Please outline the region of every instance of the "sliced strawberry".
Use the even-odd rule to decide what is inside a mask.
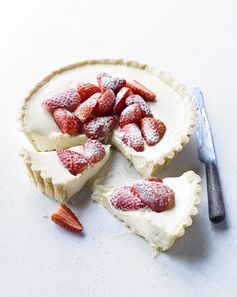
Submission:
[[[69,231],[78,233],[82,231],[83,230],[83,226],[82,225],[78,219],[67,205],[63,204],[61,204],[57,209],[57,210],[53,212],[51,216],[51,220],[56,224]]]
[[[118,188],[117,188],[111,193],[110,200],[111,204],[117,209],[124,210],[135,210],[140,209],[145,207],[145,205],[137,194],[134,192],[132,187],[128,186],[122,186]]]
[[[57,154],[63,166],[69,170],[69,171],[72,175],[76,175],[80,172],[87,168],[88,164],[88,161],[85,156],[77,152],[71,150],[65,149],[58,149],[57,152]]]
[[[130,105],[136,103],[139,105],[142,111],[142,117],[153,117],[152,113],[149,106],[148,105],[143,98],[139,95],[132,94],[126,98],[126,105]]]
[[[139,128],[135,123],[130,123],[132,124],[128,124],[122,128],[121,128],[120,132],[121,134],[121,138],[124,143],[135,150],[139,152],[144,151],[144,143],[142,135]]]
[[[96,106],[101,95],[101,93],[95,93],[95,94],[90,97],[90,98],[85,101],[80,105],[78,107],[74,112],[77,117],[82,121],[80,122],[84,122],[90,117],[94,110]]]
[[[101,91],[100,87],[97,86],[93,84],[89,83],[80,83],[77,87],[77,91],[81,98],[82,102],[86,100],[94,94],[96,93],[100,93]]]
[[[136,191],[141,199],[144,203],[146,205],[150,208],[156,212],[160,212],[164,211],[173,207],[175,202],[175,195],[172,189],[162,183],[158,182],[149,181],[145,180],[142,180],[135,183],[134,186],[135,191]]]
[[[163,182],[162,179],[155,177],[152,176],[145,179],[145,180],[149,181],[158,182],[162,183]]]
[[[90,163],[96,163],[103,159],[105,155],[105,150],[101,143],[100,144],[97,140],[93,140],[89,139],[83,146],[83,148],[84,154],[87,159],[89,162]]]
[[[123,87],[126,85],[126,80],[124,79],[118,78],[114,78],[109,75],[108,74],[103,72],[97,75],[97,80],[100,87],[102,91],[103,92],[109,89],[113,90],[115,94]]]
[[[113,108],[115,101],[115,96],[113,91],[112,90],[108,90],[104,92],[101,97],[98,98],[98,103],[95,110],[96,115],[108,115],[113,109]]]
[[[166,130],[166,128],[165,124],[161,121],[157,119],[149,117],[145,118],[143,118],[140,123],[141,131],[144,138],[149,146],[153,146],[159,142],[159,141],[163,136]]]
[[[114,116],[105,116],[103,117],[97,117],[93,119],[90,119],[83,124],[83,130],[87,137],[92,139],[101,140],[105,138],[113,129],[116,126],[117,122],[117,118]]]
[[[113,109],[114,113],[118,113],[117,114],[121,112],[122,110],[126,105],[126,103],[125,102],[127,97],[132,94],[131,90],[129,88],[125,87],[124,87],[120,89],[116,96],[116,99],[115,104]],[[138,102],[134,102],[132,103],[136,103]],[[130,105],[129,103],[128,105]]]
[[[62,132],[63,133],[67,133],[71,135],[76,134],[78,134],[81,130],[81,124],[77,117],[65,108],[57,108],[57,109],[53,111],[53,117],[56,123]]]
[[[155,101],[156,97],[155,93],[154,93],[148,89],[143,85],[135,80],[130,81],[132,82],[127,82],[126,85],[126,87],[130,88],[133,93],[141,96],[147,101]]]
[[[135,103],[135,104],[130,105],[125,108],[122,112],[120,116],[120,120],[119,123],[120,127],[122,127],[130,123],[136,123],[138,124],[142,117],[142,112],[138,104]]]
[[[75,89],[71,88],[69,88],[55,95],[50,98],[43,101],[42,103],[42,107],[47,109],[48,111],[53,112],[55,109],[60,108],[65,108],[70,111],[74,111],[79,105],[81,101],[81,99],[79,95]]]

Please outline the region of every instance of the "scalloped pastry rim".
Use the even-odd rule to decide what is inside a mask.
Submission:
[[[174,143],[173,147],[168,151],[161,156],[160,159],[153,162],[148,162],[152,165],[152,169],[149,175],[155,175],[165,167],[169,164],[169,163],[182,149],[188,142],[193,130],[195,123],[194,119],[195,111],[191,96],[183,85],[169,73],[163,71],[159,71],[158,68],[151,67],[147,64],[142,64],[138,62],[132,60],[116,59],[94,59],[90,60],[86,60],[66,66],[60,68],[52,72],[44,78],[30,91],[28,95],[25,99],[22,107],[21,112],[19,119],[20,128],[25,134],[36,150],[38,150],[36,144],[34,140],[31,136],[31,132],[27,131],[24,127],[24,119],[27,107],[28,102],[35,93],[41,88],[45,85],[55,76],[63,72],[87,65],[103,64],[116,65],[122,65],[136,68],[147,71],[147,72],[152,74],[160,80],[171,87],[179,96],[185,103],[184,105],[186,108],[186,123],[185,127],[182,127],[183,132],[181,134],[179,140]]]
[[[170,242],[169,240],[169,245],[165,248],[164,249],[161,247],[157,247],[153,245],[149,242],[155,253],[159,254],[161,251],[165,251],[170,249],[173,245],[175,243],[176,239],[184,235],[186,231],[187,228],[192,225],[193,221],[193,217],[197,215],[198,213],[198,209],[197,207],[200,203],[201,199],[200,195],[201,191],[200,181],[201,183],[201,177],[194,172],[192,171],[187,171],[178,177],[182,177],[184,175],[188,176],[188,180],[192,185],[193,183],[193,202],[190,209],[189,210],[183,218],[181,222],[177,225],[173,232],[169,234]],[[104,207],[107,208],[107,207],[103,205],[104,204],[100,202],[93,198],[93,196],[103,195],[103,193],[105,193],[109,191],[115,187],[107,187],[108,191],[103,192],[103,189],[107,189],[102,185],[100,183],[103,178],[101,179],[102,178],[95,180],[93,187],[92,200],[98,203]],[[123,223],[125,226],[130,228],[134,234],[136,234],[146,240],[142,235],[136,233],[132,228],[132,227],[127,224],[108,209],[109,212]]]

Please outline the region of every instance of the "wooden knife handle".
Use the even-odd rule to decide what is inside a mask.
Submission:
[[[215,162],[210,162],[206,163],[206,173],[207,183],[208,199],[209,219],[214,223],[219,223],[224,220],[225,216],[225,212],[222,193],[221,187],[218,170],[217,166]]]

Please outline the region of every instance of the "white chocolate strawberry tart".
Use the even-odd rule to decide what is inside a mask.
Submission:
[[[136,233],[146,238],[155,250],[166,250],[172,245],[176,237],[181,236],[185,227],[191,224],[190,217],[196,214],[196,205],[199,200],[199,177],[191,171],[178,178],[168,178],[163,180],[153,177],[187,144],[194,125],[194,110],[191,97],[183,86],[169,74],[136,62],[120,60],[89,60],[59,69],[45,78],[33,89],[25,100],[20,118],[21,129],[37,151],[23,149],[21,153],[30,175],[40,189],[49,196],[61,202],[67,202],[90,179],[102,168],[110,157],[111,147],[118,151],[132,163],[135,168],[145,179],[130,185],[108,190],[98,186],[93,194],[92,198],[101,203]],[[53,221],[71,231],[81,232],[83,227],[67,206],[63,203],[52,217]],[[172,220],[172,224],[167,224],[168,220]]]

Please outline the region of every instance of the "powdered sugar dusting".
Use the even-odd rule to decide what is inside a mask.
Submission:
[[[148,105],[143,98],[139,95],[131,94],[133,95],[128,96],[126,99],[126,104],[129,105],[136,103],[139,105],[142,111],[143,118],[144,117],[153,117],[152,113]]]
[[[120,135],[123,142],[127,145],[133,148],[134,150],[139,151],[144,151],[144,143],[143,138],[141,132],[139,128],[135,123],[130,123],[132,124],[128,124],[121,129],[120,131]]]
[[[98,141],[89,139],[83,146],[83,148],[84,154],[91,164],[92,163],[96,163],[103,159],[105,155],[105,150],[103,146]]]

